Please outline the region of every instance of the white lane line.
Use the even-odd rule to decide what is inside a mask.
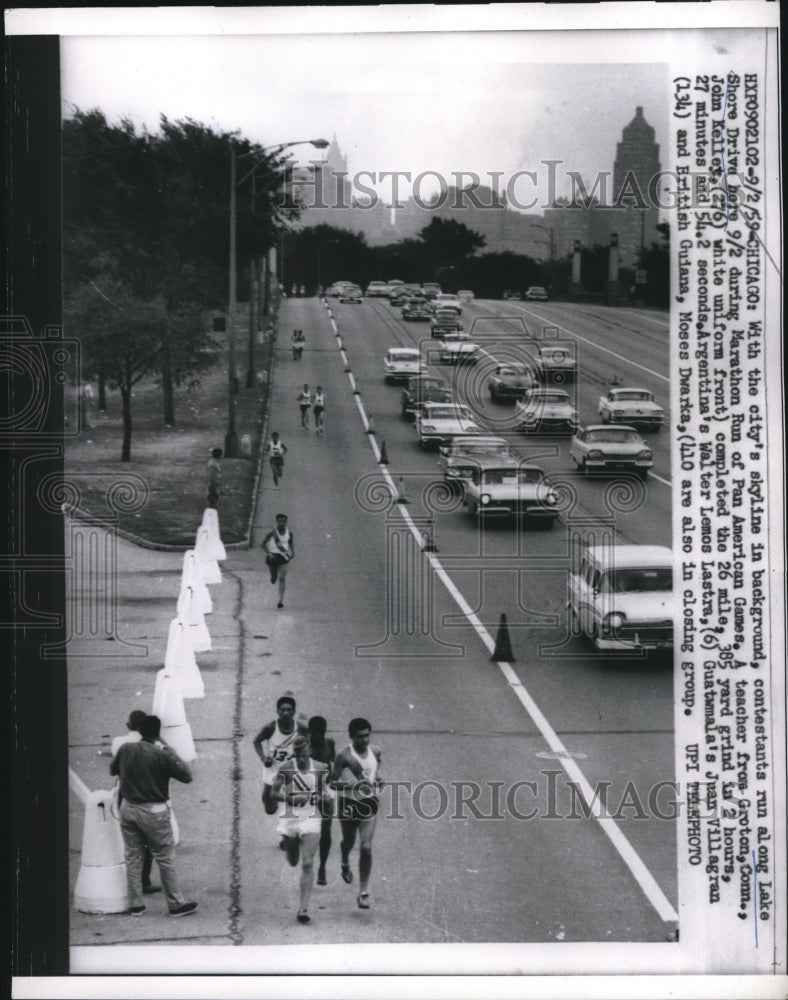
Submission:
[[[541,316],[532,310],[517,305],[517,308],[522,311],[534,316],[545,324],[556,326],[576,339],[585,343],[597,350],[613,357],[622,362],[647,373],[654,377],[662,380],[666,382],[670,381],[669,377],[656,372],[649,368],[621,355],[590,340],[551,319]]]
[[[613,819],[605,814],[594,793],[590,784],[576,763],[568,757],[568,751],[530,695],[510,663],[503,661],[496,661],[507,681],[552,751],[557,754],[559,763],[580,791],[590,811],[663,921],[678,921],[678,914],[622,831]],[[425,551],[425,556],[455,602],[492,656],[495,647],[492,637],[473,611],[434,553]],[[423,547],[424,537],[413,521],[407,509],[401,505],[400,512],[417,542]],[[380,466],[380,470],[390,489],[394,501],[398,497],[398,491],[387,466]],[[356,402],[365,430],[370,426],[360,396],[355,396]],[[380,458],[380,451],[374,436],[370,435],[370,441],[377,463]]]

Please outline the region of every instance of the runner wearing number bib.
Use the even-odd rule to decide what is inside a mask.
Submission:
[[[277,700],[277,719],[264,726],[254,738],[253,743],[255,751],[262,763],[260,775],[262,787],[261,801],[267,814],[274,815],[278,809],[278,802],[272,795],[272,788],[283,763],[294,756],[294,744],[297,736],[308,733],[307,728],[295,720],[296,700],[287,694]]]

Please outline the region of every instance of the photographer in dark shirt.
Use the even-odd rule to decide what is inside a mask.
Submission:
[[[120,823],[124,844],[131,915],[138,916],[144,913],[142,889],[142,869],[146,845],[158,865],[170,915],[177,916],[188,915],[197,909],[197,903],[186,901],[179,889],[175,863],[175,846],[169,808],[169,782],[171,778],[188,784],[193,780],[189,768],[171,748],[160,741],[160,718],[147,715],[139,724],[140,741],[122,744],[110,763],[110,773],[120,779]]]

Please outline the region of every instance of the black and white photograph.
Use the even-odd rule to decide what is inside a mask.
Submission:
[[[785,593],[778,8],[767,2],[742,3],[6,10],[9,278],[3,323],[4,457],[11,500],[4,572],[10,597],[13,868],[13,996],[363,996],[472,995],[565,996],[727,995],[734,976],[749,997],[782,997],[786,984]]]

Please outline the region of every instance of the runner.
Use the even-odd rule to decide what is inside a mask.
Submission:
[[[342,834],[341,852],[342,856],[341,873],[343,880],[348,884],[352,884],[353,876],[349,861],[349,855],[355,843],[357,832],[359,837],[359,888],[357,903],[359,908],[368,909],[370,905],[368,887],[372,864],[372,845],[379,803],[377,793],[381,788],[380,771],[382,755],[379,747],[370,745],[371,723],[363,718],[353,718],[348,727],[351,743],[337,755],[332,772],[331,783],[339,792],[338,813]]]
[[[278,432],[272,432],[271,437],[266,448],[272,473],[274,488],[278,488],[278,484],[283,475],[284,467],[284,456],[287,451],[286,445],[280,440]]]
[[[262,803],[267,814],[274,815],[278,808],[277,802],[272,796],[272,787],[282,764],[293,756],[293,750],[296,736],[307,733],[306,727],[295,721],[296,701],[291,695],[284,695],[277,700],[277,719],[264,726],[254,738],[253,745],[256,753],[262,762],[261,776],[262,780]],[[277,828],[281,834],[281,822]]]
[[[323,814],[320,833],[319,856],[319,866],[317,876],[317,884],[323,886],[327,884],[326,865],[332,842],[331,830],[335,800],[334,790],[327,786],[323,804]],[[310,738],[312,759],[324,763],[330,767],[333,763],[336,753],[334,740],[325,736],[327,725],[326,720],[320,716],[314,716],[308,720],[308,727]]]
[[[296,398],[300,406],[301,420],[301,425],[302,429],[309,430],[308,421],[308,414],[312,401],[308,383],[305,383],[302,391]]]
[[[265,559],[270,571],[271,583],[279,583],[279,599],[276,607],[282,610],[286,584],[286,580],[289,564],[294,557],[294,535],[287,527],[288,519],[284,513],[278,513],[275,519],[276,523],[275,528],[268,532],[261,543],[261,547],[266,553]]]
[[[318,385],[315,392],[313,409],[315,421],[316,433],[321,436],[324,432],[323,423],[323,416],[325,405],[325,395],[322,390],[322,386]]]
[[[309,735],[298,735],[293,744],[294,758],[283,762],[272,789],[272,796],[284,804],[281,821],[287,858],[291,866],[297,866],[300,852],[302,869],[300,880],[300,906],[297,916],[298,922],[305,924],[310,922],[308,906],[313,884],[313,860],[319,844],[322,819],[322,806],[328,774],[328,765],[311,758]]]

